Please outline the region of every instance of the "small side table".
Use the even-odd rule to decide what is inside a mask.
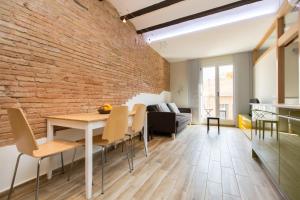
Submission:
[[[220,118],[218,117],[207,117],[207,134],[209,132],[210,128],[210,120],[217,120],[218,132],[219,135],[220,133]]]

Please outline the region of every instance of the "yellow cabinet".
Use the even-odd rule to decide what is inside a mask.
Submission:
[[[245,134],[250,140],[252,139],[251,130],[252,127],[251,118],[248,114],[239,114],[238,117],[238,126]]]

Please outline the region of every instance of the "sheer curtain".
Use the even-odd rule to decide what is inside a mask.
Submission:
[[[192,119],[193,123],[199,123],[200,121],[200,106],[199,108],[200,102],[200,70],[199,59],[194,59],[196,60],[192,60],[188,61],[188,101],[189,105],[192,110]]]
[[[245,114],[249,113],[249,99],[253,97],[253,73],[252,54],[249,52],[245,52],[243,53],[238,53],[233,55],[234,75],[235,73],[234,86],[234,99],[235,105],[234,103],[235,119],[237,119],[237,114]]]

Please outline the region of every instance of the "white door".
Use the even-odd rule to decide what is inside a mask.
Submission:
[[[222,124],[233,124],[233,103],[234,98],[233,94],[234,89],[233,84],[233,64],[224,65],[208,66],[201,68],[200,78],[201,82],[200,91],[201,98],[200,102],[201,122],[206,122],[206,118],[209,116],[215,116],[220,117]]]

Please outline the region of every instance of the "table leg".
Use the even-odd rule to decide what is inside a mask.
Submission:
[[[220,120],[219,119],[217,120],[218,126],[218,134],[220,134]]]
[[[207,119],[207,134],[209,131],[210,126],[209,128],[209,122],[210,122],[208,118]]]
[[[144,125],[144,132],[143,136],[145,149],[145,155],[148,156],[148,130],[147,123],[148,125],[147,120],[147,113],[146,113]]]
[[[47,140],[48,142],[53,140],[54,130],[53,126],[49,120],[47,120]],[[50,179],[52,178],[52,170],[53,162],[53,158],[51,155],[48,159],[47,157],[47,178]]]
[[[85,186],[86,192],[86,199],[90,199],[92,196],[92,180],[93,178],[92,173],[93,167],[92,169],[93,163],[93,132],[92,130],[88,125],[85,130],[85,180],[86,188]]]

